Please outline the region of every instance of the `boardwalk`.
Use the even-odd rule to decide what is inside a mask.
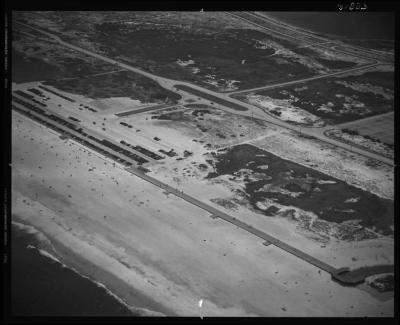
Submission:
[[[266,242],[274,245],[296,256],[321,269],[329,273],[335,273],[337,269],[318,259],[276,238],[247,224],[244,222],[221,211],[203,202],[156,179],[143,173],[135,168],[132,167],[127,169],[131,173],[161,188],[166,190],[170,193],[175,195],[180,198],[205,210],[211,214],[213,218],[218,217],[262,239]]]
[[[272,236],[249,225],[244,222],[221,211],[203,202],[156,179],[132,167],[126,169],[134,175],[155,185],[180,198],[205,210],[210,213],[212,218],[214,219],[218,217],[254,235],[264,240],[263,245],[268,246],[272,244],[301,259],[331,274],[332,278],[341,283],[347,285],[355,285],[364,282],[365,278],[375,274],[390,273],[394,272],[394,265],[377,265],[369,267],[365,267],[351,271],[347,268],[336,268],[300,250]]]
[[[365,277],[378,273],[387,272],[392,266],[387,267],[377,266],[349,272],[347,268],[338,269],[266,233],[201,201],[158,180],[133,167],[126,168],[126,170],[132,174],[163,189],[180,198],[209,212],[213,218],[218,217],[262,239],[265,246],[274,245],[323,270],[331,274],[332,278],[344,284],[351,285],[357,284],[364,281]],[[33,111],[17,103],[13,103],[13,108],[20,112],[29,113],[28,116],[33,117],[37,117],[39,121],[47,126],[54,126],[61,134],[68,134],[79,143],[85,146],[89,144],[98,148],[101,153],[109,157],[136,165],[136,162],[125,155],[121,152],[115,151],[92,140],[85,135],[39,113]]]

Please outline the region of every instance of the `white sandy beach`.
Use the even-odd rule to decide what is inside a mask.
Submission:
[[[393,312],[393,299],[381,301],[363,289],[344,287],[331,281],[330,275],[273,246],[264,247],[259,239],[219,219],[211,219],[206,212],[171,195],[164,194],[162,190],[130,174],[118,166],[72,141],[60,140],[58,135],[13,111],[12,145],[12,212],[17,221],[34,226],[52,241],[60,259],[93,279],[102,283],[129,305],[146,308],[167,315],[198,316],[391,316]],[[246,210],[247,221],[254,221],[254,226],[271,227],[271,233],[285,233],[281,224],[256,222],[257,218]],[[301,243],[306,249],[313,250],[315,245],[298,236],[286,231],[285,239],[291,238],[292,243]],[[204,190],[192,190],[193,194],[212,189],[208,187]],[[207,200],[211,195],[205,195],[201,200]],[[201,298],[203,302],[201,310],[198,303]]]

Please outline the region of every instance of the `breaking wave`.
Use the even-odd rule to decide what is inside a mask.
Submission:
[[[27,249],[32,249],[37,251],[41,255],[49,259],[54,263],[58,263],[61,267],[66,268],[70,270],[80,277],[90,281],[103,290],[108,295],[112,297],[125,307],[135,315],[142,316],[153,316],[162,317],[167,315],[160,312],[148,309],[142,307],[132,306],[127,303],[122,299],[115,294],[105,285],[79,272],[74,268],[63,263],[60,256],[57,252],[55,248],[52,244],[48,237],[36,228],[30,225],[29,225],[14,221],[12,221],[12,226],[18,230],[26,234],[33,236],[33,243],[27,245]]]

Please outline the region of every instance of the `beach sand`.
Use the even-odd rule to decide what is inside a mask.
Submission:
[[[142,309],[148,315],[215,316],[393,316],[393,299],[380,301],[364,290],[342,286],[332,281],[329,275],[272,245],[265,248],[259,239],[219,219],[211,219],[207,212],[173,196],[164,194],[162,190],[130,174],[119,166],[70,140],[61,140],[55,133],[13,111],[12,138],[12,214],[15,221],[33,226],[48,237],[63,262],[96,281],[100,282],[134,309]],[[204,303],[199,307],[201,298]]]

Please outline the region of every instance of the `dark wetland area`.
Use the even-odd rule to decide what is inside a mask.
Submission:
[[[271,199],[282,205],[297,207],[314,213],[321,219],[331,222],[340,223],[351,220],[360,220],[360,225],[372,229],[385,235],[393,235],[393,229],[394,206],[392,201],[382,198],[363,190],[350,185],[344,182],[314,170],[281,158],[251,145],[245,144],[232,147],[229,151],[217,154],[217,161],[215,165],[215,172],[210,173],[206,178],[214,178],[224,174],[239,178],[240,170],[244,169],[251,170],[250,175],[244,175],[245,193],[253,208],[268,216],[272,216],[280,209],[275,206],[270,206],[268,210],[262,210],[255,204],[266,199]],[[251,179],[253,175],[257,175],[257,180]]]
[[[210,34],[199,34],[183,31],[178,28],[170,28],[161,30],[156,28],[140,29],[116,23],[110,24],[104,23],[96,26],[96,33],[93,40],[97,43],[106,44],[106,49],[111,49],[108,55],[121,55],[149,71],[173,79],[189,81],[215,90],[215,86],[204,82],[208,75],[215,75],[216,79],[231,80],[236,80],[240,81],[239,87],[244,89],[261,85],[266,83],[304,76],[308,76],[313,73],[304,66],[294,61],[278,64],[274,57],[267,58],[276,52],[272,49],[259,49],[254,46],[257,40],[265,39],[266,35],[258,31],[228,30],[220,33]],[[177,59],[184,61],[193,60],[194,64],[182,67],[176,63]],[[201,70],[196,74],[192,74],[188,68],[195,67]],[[242,60],[246,61],[242,65]]]
[[[31,46],[29,39],[16,37],[14,41],[21,41],[29,51],[29,55],[23,53],[13,48],[12,57],[12,77],[14,82],[20,83],[36,81],[41,81],[46,85],[52,86],[63,91],[86,96],[95,99],[102,99],[112,97],[129,97],[133,99],[137,99],[143,102],[166,103],[168,104],[175,103],[181,98],[180,95],[165,89],[152,80],[129,71],[113,72],[118,69],[112,65],[90,57],[82,56],[76,53],[69,53],[56,45],[50,45],[46,42],[39,41],[35,47]],[[51,46],[51,50],[47,47]]]
[[[12,78],[13,82],[20,83],[38,81],[50,79],[60,76],[61,70],[55,66],[49,64],[37,58],[31,57],[30,58],[26,57],[21,53],[13,51],[12,62]]]
[[[13,37],[12,62],[12,78],[13,82],[20,83],[39,81],[46,81],[57,80],[67,78],[74,78],[87,75],[106,72],[114,70],[112,65],[78,53],[69,52],[64,48],[50,42],[31,38],[14,32]]]
[[[310,76],[316,73],[310,65],[315,66],[319,64],[328,69],[346,68],[355,65],[354,61],[326,60],[320,53],[308,48],[300,48],[298,44],[254,29],[238,28],[244,22],[236,21],[224,24],[226,17],[221,13],[192,13],[184,15],[176,12],[169,13],[167,17],[156,12],[140,14],[133,12],[110,12],[100,15],[95,12],[81,12],[72,14],[68,12],[52,12],[47,14],[36,13],[40,19],[53,23],[57,22],[59,29],[51,31],[68,42],[79,44],[81,41],[92,46],[105,55],[124,61],[128,64],[171,79],[188,81],[218,91],[229,91],[229,81],[239,81],[234,85],[240,89],[247,89],[272,83]],[[28,22],[31,14],[21,14],[19,18]],[[183,66],[178,64],[178,60],[186,62]],[[265,40],[269,45],[263,46]]]
[[[388,112],[394,110],[394,93],[393,89],[394,81],[394,74],[390,72],[368,72],[358,76],[352,76],[311,81],[304,84],[300,84],[292,86],[257,92],[257,94],[270,97],[274,99],[280,99],[291,100],[293,106],[303,109],[317,116],[322,118],[328,123],[335,124],[342,123]],[[245,99],[245,95],[237,95],[236,98],[243,100]],[[321,106],[326,106],[322,110]]]

